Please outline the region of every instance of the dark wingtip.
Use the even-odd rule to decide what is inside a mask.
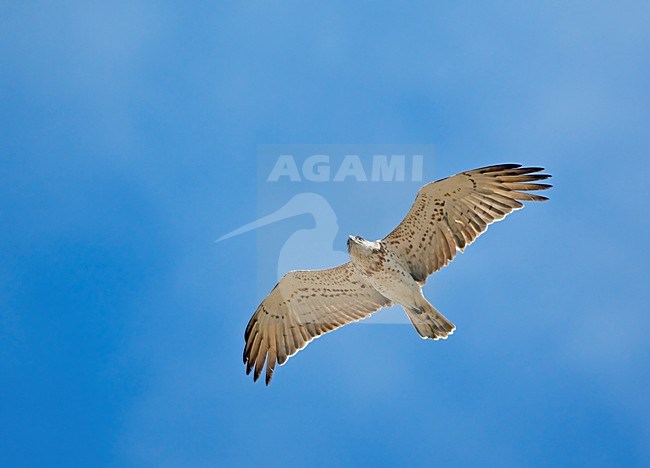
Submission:
[[[504,164],[492,165],[483,167],[476,169],[481,173],[493,172],[511,169],[516,169],[521,167],[521,164],[509,163],[508,164]]]
[[[249,321],[246,327],[244,334],[244,340],[247,341],[249,337],[255,322],[256,322],[256,318],[255,314],[254,314]],[[259,306],[258,309],[259,311]]]

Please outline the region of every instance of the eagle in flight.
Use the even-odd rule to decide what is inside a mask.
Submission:
[[[246,327],[243,358],[247,375],[254,371],[254,381],[259,378],[266,363],[266,385],[270,383],[276,364],[282,365],[315,338],[349,323],[364,319],[383,307],[400,304],[418,333],[424,339],[446,339],[455,329],[454,325],[423,297],[422,288],[428,276],[446,265],[487,229],[488,225],[523,207],[522,201],[545,201],[546,197],[527,192],[548,189],[552,186],[537,182],[551,177],[538,167],[523,167],[517,164],[502,164],[475,169],[424,185],[419,191],[411,208],[401,223],[382,240],[369,241],[357,236],[349,236],[347,243],[350,261],[330,269],[288,272],[259,306]]]

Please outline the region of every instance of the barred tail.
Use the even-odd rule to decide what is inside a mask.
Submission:
[[[424,339],[430,338],[434,340],[445,339],[455,331],[455,325],[447,319],[429,303],[425,302],[424,306],[420,307],[404,308],[411,322],[419,334]]]

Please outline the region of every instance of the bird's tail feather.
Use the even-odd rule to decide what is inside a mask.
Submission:
[[[455,325],[442,315],[437,309],[427,302],[421,307],[404,308],[411,322],[421,337],[425,339],[427,338],[435,340],[440,339],[445,339],[455,331]]]

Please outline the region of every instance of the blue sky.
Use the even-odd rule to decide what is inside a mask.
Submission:
[[[650,112],[650,8],[646,2],[388,2],[244,2],[1,2],[0,17],[0,465],[243,466],[255,464],[373,465],[643,465],[650,457],[648,267]],[[512,162],[545,166],[554,177],[551,202],[530,206],[498,224],[428,284],[425,292],[459,329],[446,343],[421,341],[412,329],[403,325],[349,326],[318,340],[278,371],[270,388],[251,382],[241,362],[243,328],[261,298],[257,290],[255,235],[214,244],[217,237],[258,217],[257,144],[431,144],[436,147],[435,178],[491,163]],[[393,218],[407,209],[414,194],[406,190],[388,211]],[[358,207],[352,203],[340,214],[354,220]],[[284,227],[298,230],[304,220],[296,217]]]

